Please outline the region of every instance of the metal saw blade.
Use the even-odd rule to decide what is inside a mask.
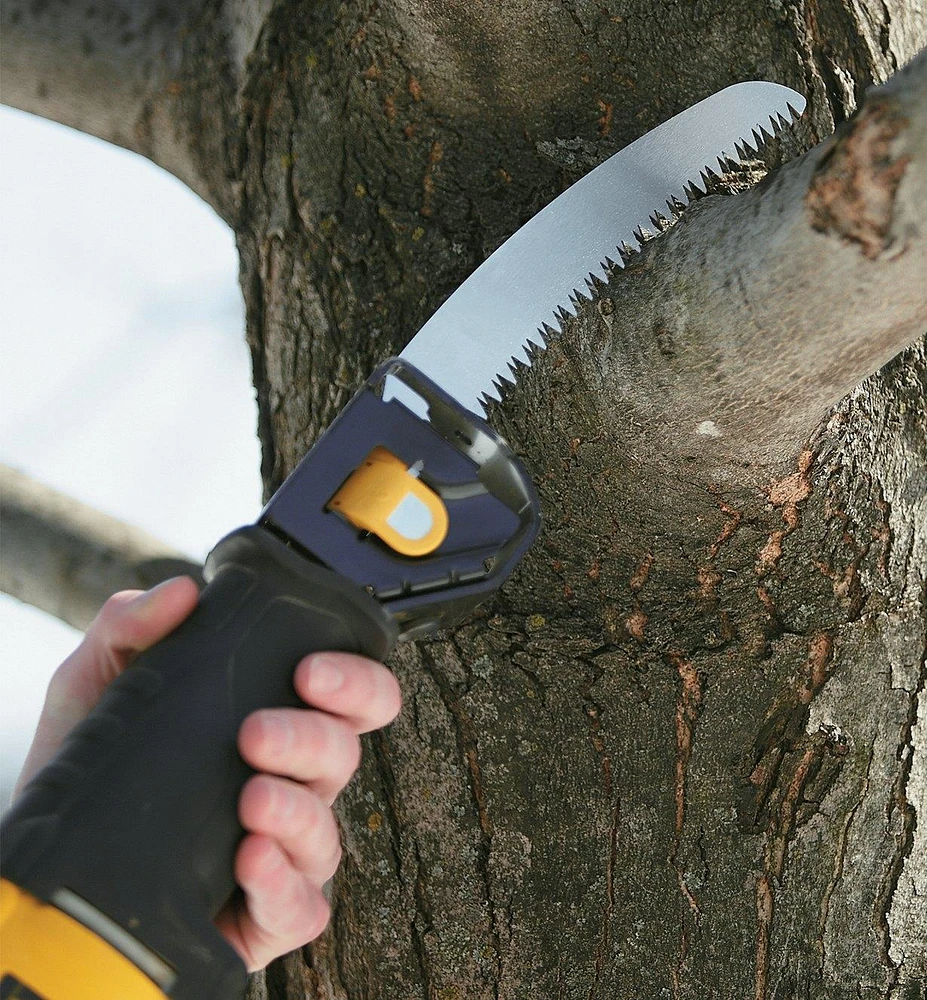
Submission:
[[[620,264],[620,244],[635,245],[635,231],[649,226],[655,212],[665,213],[668,203],[687,201],[687,189],[700,184],[703,172],[715,168],[719,158],[739,159],[739,147],[754,145],[805,110],[805,99],[792,89],[774,83],[755,81],[733,85],[694,105],[623,148],[570,187],[525,224],[483,262],[437,310],[400,354],[472,411],[483,413],[484,397],[499,398],[495,383],[511,377],[512,362],[529,363],[530,345],[546,346],[540,327],[559,322],[559,314],[577,294],[585,294],[592,273],[605,278],[606,258]],[[420,413],[423,405],[398,384],[387,391]]]

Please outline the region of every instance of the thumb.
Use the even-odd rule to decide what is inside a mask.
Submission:
[[[82,643],[62,666],[61,671],[92,674],[98,670],[102,684],[99,692],[124,670],[134,655],[149,648],[176,628],[192,612],[198,597],[198,587],[190,577],[182,576],[167,580],[147,591],[123,591],[109,598],[88,628]]]
[[[134,656],[153,645],[172,631],[193,611],[198,597],[198,587],[191,577],[178,577],[163,582],[149,591],[123,591],[109,598],[89,627],[80,645],[57,669],[51,680],[34,738],[17,785],[17,793],[54,754],[69,731],[87,716],[99,700],[107,686],[128,666]]]

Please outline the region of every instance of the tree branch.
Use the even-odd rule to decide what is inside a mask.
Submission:
[[[872,91],[857,115],[834,136],[738,197],[706,197],[689,208],[675,227],[649,243],[601,293],[600,301],[582,308],[564,342],[590,355],[583,369],[597,372],[604,384],[594,393],[612,410],[611,419],[638,428],[655,453],[698,456],[715,470],[780,460],[793,453],[828,408],[927,329],[927,56],[925,52],[883,86]]]
[[[84,5],[63,0],[36,3],[25,0],[9,0],[3,5],[0,25],[3,35],[2,102],[45,117],[144,155],[177,176],[230,221],[235,208],[235,192],[230,183],[239,82],[273,0],[231,0],[225,5],[185,0],[98,0]]]
[[[114,592],[125,589],[148,588],[174,575],[189,574],[202,583],[201,566],[144,532],[62,494],[5,465],[0,465],[0,590],[53,615],[76,628],[85,629],[106,599]]]

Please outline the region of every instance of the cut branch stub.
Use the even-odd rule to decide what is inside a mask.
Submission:
[[[827,409],[927,330],[927,52],[870,97],[842,132],[737,197],[704,197],[689,208],[675,226],[646,245],[574,319],[566,320],[562,350],[584,370],[602,421],[612,427],[633,424],[653,455],[700,462],[710,475],[727,480],[745,465],[780,466],[794,456]],[[554,361],[542,357],[523,381],[537,384],[528,392],[542,393]]]
[[[842,128],[818,164],[806,194],[806,203],[812,228],[826,235],[833,234],[858,245],[865,256],[874,260],[891,248],[890,238],[897,192],[910,160],[910,154],[897,155],[894,142],[910,123],[901,113],[898,103],[889,99],[869,101],[850,126]]]

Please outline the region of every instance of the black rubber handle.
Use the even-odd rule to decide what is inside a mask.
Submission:
[[[262,528],[242,528],[219,543],[207,562],[208,583],[193,614],[171,635],[138,658],[108,689],[93,713],[70,734],[55,759],[29,784],[0,826],[0,857],[5,877],[47,901],[63,888],[83,899],[172,966],[177,976],[165,992],[179,1000],[226,1000],[244,993],[244,966],[211,921],[234,890],[233,857],[242,833],[236,812],[239,789],[252,772],[236,752],[236,736],[242,720],[257,708],[300,704],[291,684],[295,664],[308,652],[333,648],[383,659],[395,642],[395,623],[376,601],[355,585],[302,557]]]

